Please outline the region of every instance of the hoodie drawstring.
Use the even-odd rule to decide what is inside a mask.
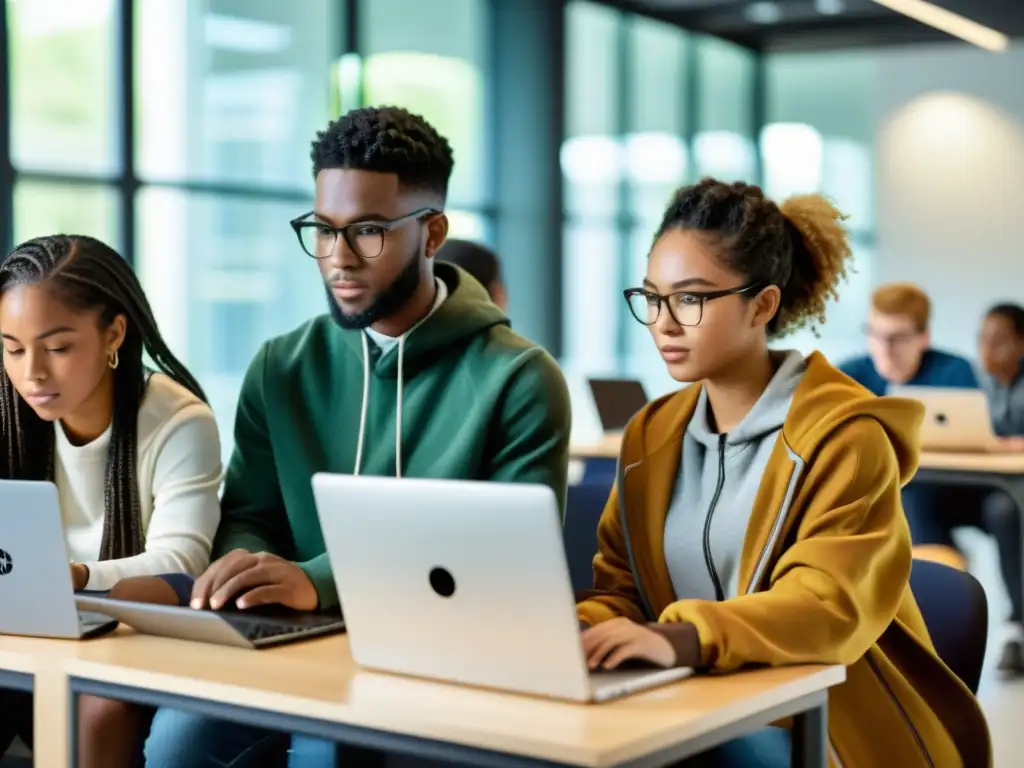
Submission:
[[[362,337],[363,378],[363,387],[354,475],[358,476],[361,472],[369,400],[371,375],[369,353],[369,344],[367,334],[363,332]],[[397,400],[396,417],[395,453],[396,459],[396,477],[401,478],[402,474],[402,441],[403,407],[404,352],[405,334],[398,338]]]

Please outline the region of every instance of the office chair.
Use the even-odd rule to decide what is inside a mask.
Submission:
[[[573,588],[576,593],[593,588],[592,562],[597,550],[597,526],[611,490],[611,483],[585,483],[568,487],[565,522],[563,529],[563,540]]]
[[[973,693],[977,693],[986,650],[988,635],[988,607],[985,592],[977,580],[967,572],[932,561],[914,559],[909,584],[920,609],[938,656],[961,680]]]
[[[612,458],[591,457],[584,460],[584,471],[582,481],[583,484],[599,484],[606,485],[609,490],[616,480],[617,463],[616,459]]]

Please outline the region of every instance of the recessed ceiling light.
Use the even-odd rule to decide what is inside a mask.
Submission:
[[[845,0],[815,0],[815,9],[823,15],[837,15],[842,13],[845,9]]]
[[[782,14],[778,3],[765,1],[751,3],[744,8],[744,14],[748,21],[755,24],[775,24],[780,20]]]

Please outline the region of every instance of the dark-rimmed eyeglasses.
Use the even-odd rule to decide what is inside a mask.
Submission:
[[[763,286],[759,284],[749,284],[735,288],[715,291],[699,292],[688,291],[663,295],[644,288],[632,288],[624,290],[623,294],[632,315],[638,322],[646,326],[652,326],[658,321],[663,304],[673,321],[678,325],[685,327],[692,327],[700,325],[703,315],[703,309],[706,302],[723,297],[759,291]]]
[[[874,341],[888,348],[907,346],[922,335],[922,331],[906,331],[889,334],[877,331],[869,326],[863,326],[862,331],[869,341]]]
[[[421,208],[396,219],[377,221],[362,221],[341,227],[335,227],[312,218],[315,212],[309,212],[290,221],[290,225],[295,233],[305,253],[311,257],[320,260],[330,257],[335,250],[339,233],[350,249],[363,260],[375,259],[382,253],[387,232],[409,221],[419,220],[442,212],[433,208]]]

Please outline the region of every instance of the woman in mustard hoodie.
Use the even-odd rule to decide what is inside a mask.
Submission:
[[[831,366],[823,356],[769,350],[768,341],[820,320],[851,255],[842,215],[821,196],[801,196],[777,206],[756,187],[707,179],[676,192],[656,236],[642,287],[624,291],[634,317],[646,326],[675,380],[698,383],[650,403],[630,421],[623,437],[617,481],[599,525],[594,590],[577,606],[590,667],[613,668],[629,658],[725,673],[747,665],[844,664],[848,680],[829,694],[830,761],[835,768],[984,768],[992,763],[987,724],[972,694],[937,657],[910,589],[911,543],[899,491],[916,471],[922,407],[910,401],[875,397]],[[766,729],[745,746],[742,739],[692,762],[696,765],[789,765],[788,736],[783,729]]]

